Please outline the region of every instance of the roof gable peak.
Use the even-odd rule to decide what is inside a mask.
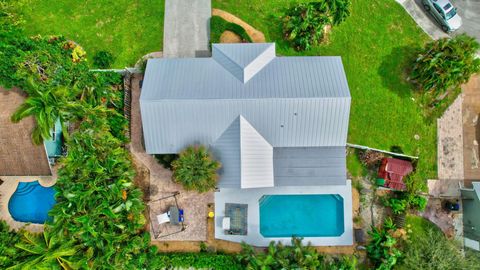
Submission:
[[[252,78],[275,58],[275,43],[253,43],[249,44],[241,43],[236,44],[212,44],[212,58],[224,68],[243,83],[247,83]]]

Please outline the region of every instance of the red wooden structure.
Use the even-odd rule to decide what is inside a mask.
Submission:
[[[378,178],[385,179],[384,187],[402,191],[406,189],[405,182],[404,184],[403,178],[414,170],[411,162],[394,158],[384,158],[378,172]]]

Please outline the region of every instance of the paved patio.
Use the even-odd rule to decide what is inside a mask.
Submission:
[[[143,145],[143,137],[139,101],[141,90],[140,85],[143,78],[143,74],[134,74],[131,79],[131,90],[132,94],[131,99],[131,143],[129,147],[136,164],[140,171],[145,171],[149,173],[141,173],[148,179],[144,179],[149,185],[147,197],[151,201],[168,196],[175,192],[179,193],[177,197],[179,208],[184,209],[184,216],[186,228],[184,231],[156,239],[152,238],[153,241],[207,241],[207,224],[208,204],[213,203],[213,192],[209,192],[200,194],[196,192],[189,191],[185,191],[182,186],[171,181],[172,174],[170,170],[163,168],[152,155],[147,154]],[[158,224],[155,216],[162,213],[168,206],[153,202],[151,206],[150,216],[152,216],[154,231],[160,231],[165,226]]]
[[[4,220],[11,228],[17,230],[23,227],[27,230],[33,232],[42,232],[44,226],[40,224],[31,224],[27,225],[27,223],[15,221],[10,214],[8,208],[8,203],[10,198],[15,191],[17,187],[19,182],[32,182],[38,180],[41,185],[47,187],[54,185],[56,182],[56,177],[52,176],[1,176],[1,180],[5,181],[0,186],[0,220]]]

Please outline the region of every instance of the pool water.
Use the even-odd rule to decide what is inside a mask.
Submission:
[[[32,182],[19,182],[16,190],[11,197],[8,204],[9,211],[14,220],[24,222],[42,224],[51,219],[47,214],[51,210],[55,203],[55,191],[53,187],[42,187],[37,180]]]
[[[326,194],[318,195],[265,195],[259,200],[260,214],[260,233],[265,237],[329,237],[340,236],[344,231],[344,222],[343,199],[340,195],[334,194]]]

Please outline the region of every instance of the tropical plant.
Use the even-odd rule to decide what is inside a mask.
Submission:
[[[309,244],[305,246],[302,242],[302,238],[293,237],[291,240],[291,246],[286,246],[279,242],[275,243],[272,241],[264,252],[257,252],[250,246],[244,243],[242,245],[242,252],[237,256],[242,265],[247,269],[253,270],[260,269],[321,269],[344,270],[355,270],[357,263],[356,257],[352,256],[352,257],[345,256],[341,257],[325,257],[316,251],[317,250]]]
[[[413,68],[411,74],[411,79],[418,84],[421,89],[425,91],[433,91],[435,95],[443,93],[448,90],[456,87],[468,81],[471,75],[480,71],[480,59],[475,56],[480,48],[479,44],[475,39],[464,34],[455,37],[439,39],[431,42],[427,44],[413,64]]]
[[[61,235],[51,232],[49,226],[45,226],[43,234],[34,234],[27,231],[23,231],[21,240],[14,246],[27,254],[22,261],[13,266],[7,268],[11,270],[19,269],[23,270],[32,269],[63,269],[67,270],[74,269],[78,269],[85,265],[88,258],[88,253],[83,255],[78,254],[81,249],[81,245],[76,244],[74,240],[70,239],[65,239]]]
[[[74,102],[70,102],[67,100],[68,90],[64,87],[42,89],[31,80],[29,80],[31,86],[29,87],[30,93],[26,99],[13,114],[11,117],[12,122],[16,123],[29,116],[33,116],[36,121],[36,124],[31,135],[32,139],[35,144],[41,144],[44,140],[51,139],[51,130],[54,126],[56,121],[59,120],[63,128],[64,135],[67,135],[65,123],[72,118],[74,113],[78,112],[79,104]]]
[[[349,15],[350,0],[335,0],[327,1],[323,1],[298,4],[289,8],[283,17],[283,30],[285,38],[289,41],[296,50],[308,50],[313,46],[318,45],[323,38],[325,25],[337,25],[344,21]]]
[[[94,55],[93,60],[94,66],[98,68],[104,69],[111,68],[112,65],[115,59],[113,55],[109,52],[105,51],[99,51]]]
[[[221,167],[220,162],[216,161],[206,147],[201,145],[199,146],[190,146],[179,153],[179,157],[174,161],[172,163],[173,175],[172,177],[174,181],[183,185],[186,190],[195,190],[199,192],[204,192],[215,189],[218,178],[217,170]]]
[[[266,251],[257,253],[251,246],[242,243],[242,251],[238,258],[247,269],[318,269],[324,264],[324,257],[317,252],[311,245],[304,246],[301,238],[292,238],[291,242],[291,246],[285,246],[279,242],[276,244],[272,241]]]
[[[5,269],[9,267],[17,264],[21,262],[24,255],[24,253],[14,245],[20,241],[20,235],[14,231],[10,229],[6,222],[0,219],[0,269]]]
[[[396,264],[398,260],[401,256],[401,252],[396,248],[397,240],[393,236],[393,232],[396,228],[391,219],[387,218],[384,223],[382,228],[379,228],[372,226],[372,229],[368,233],[371,239],[366,247],[368,257],[371,261],[375,267],[375,269],[384,270],[388,270],[393,268]]]
[[[383,202],[384,206],[392,208],[391,209],[393,214],[397,214],[396,215],[404,213],[407,209],[407,201],[405,200],[394,197],[389,197],[383,200]]]

